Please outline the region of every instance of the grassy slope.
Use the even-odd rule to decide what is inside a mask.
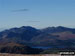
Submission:
[[[4,54],[0,53],[0,56],[62,56],[58,54],[45,54],[35,55],[37,54],[33,55],[27,55],[15,54]]]

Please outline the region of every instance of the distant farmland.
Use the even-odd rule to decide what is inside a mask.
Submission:
[[[62,56],[58,54],[43,54],[35,55],[37,54],[33,55],[28,55],[16,54],[12,54],[0,53],[0,56]]]

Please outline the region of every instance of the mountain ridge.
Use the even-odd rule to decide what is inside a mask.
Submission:
[[[0,33],[0,42],[3,43],[7,43],[12,42],[19,43],[31,46],[51,46],[49,47],[53,46],[51,47],[57,47],[61,46],[68,47],[66,46],[70,47],[67,45],[71,45],[71,47],[74,47],[75,45],[75,41],[74,43],[75,39],[75,29],[74,28],[70,28],[61,26],[55,27],[49,27],[42,29],[37,29],[33,27],[29,26],[23,26],[19,28],[13,28],[6,30],[5,30],[1,32]],[[68,44],[69,43],[71,44]]]

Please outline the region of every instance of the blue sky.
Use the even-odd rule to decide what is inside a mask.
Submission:
[[[75,27],[75,0],[0,0],[0,28],[10,28],[14,27],[27,26],[31,26],[39,28],[49,27],[50,25],[50,27],[53,26],[62,26],[71,27]],[[25,11],[24,10],[24,9],[29,9]]]

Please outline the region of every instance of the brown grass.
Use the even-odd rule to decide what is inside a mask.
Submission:
[[[35,55],[37,54],[33,55],[28,55],[16,54],[12,54],[0,53],[0,56],[62,56],[58,54],[43,54]]]

